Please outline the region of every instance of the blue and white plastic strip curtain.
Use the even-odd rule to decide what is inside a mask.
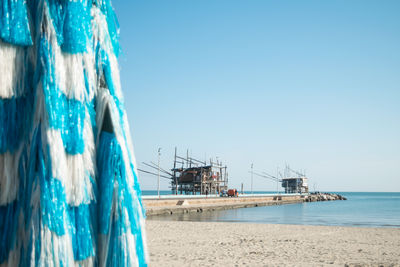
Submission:
[[[144,213],[133,151],[120,83],[117,58],[119,50],[118,39],[118,24],[110,0],[1,0],[0,5],[0,266],[146,266],[148,262],[144,229]]]

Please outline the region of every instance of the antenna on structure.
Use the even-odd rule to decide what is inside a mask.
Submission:
[[[253,162],[251,165],[251,194],[253,194]]]

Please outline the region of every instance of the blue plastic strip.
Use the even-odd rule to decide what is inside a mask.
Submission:
[[[28,129],[29,123],[30,122],[29,117],[32,113],[30,112],[31,106],[29,102],[29,98],[25,96],[21,97],[6,99],[0,99],[0,154],[4,153],[8,151],[12,153],[19,147]]]
[[[66,152],[70,154],[82,154],[84,151],[84,139],[83,132],[85,116],[85,104],[77,100],[67,98],[58,87],[56,72],[54,66],[54,57],[52,53],[52,49],[48,41],[44,38],[42,38],[40,44],[40,55],[43,72],[42,81],[46,107],[49,117],[50,127],[60,130]]]
[[[0,206],[0,264],[6,261],[8,258],[9,253],[13,248],[15,244],[15,240],[17,236],[16,232],[17,228],[17,217],[19,213],[19,204],[17,200],[5,206]]]
[[[119,33],[120,29],[117,17],[111,4],[111,0],[94,0],[99,7],[103,14],[105,15],[107,23],[108,28],[108,32],[113,46],[114,54],[118,57],[120,51],[119,40]]]
[[[84,52],[87,50],[87,45],[88,41],[92,39],[91,22],[90,9],[91,5],[91,1],[66,1],[65,19],[63,31],[64,37],[64,42],[61,47],[63,51],[71,53],[75,53]]]
[[[75,260],[83,260],[89,257],[94,255],[94,247],[93,249],[94,241],[94,235],[93,230],[91,226],[93,222],[92,223],[91,209],[90,205],[83,204],[76,207],[68,206],[68,212],[70,224],[69,225],[69,232],[72,237],[72,242],[74,257]]]
[[[27,14],[26,0],[2,0],[0,3],[0,38],[4,41],[15,45],[26,46],[32,45],[32,40],[29,28],[29,22]]]
[[[70,53],[79,53],[87,51],[88,43],[92,38],[91,23],[90,8],[93,1],[85,0],[78,1],[74,0],[47,0],[48,5],[54,28],[56,32],[58,44],[61,46],[62,51]]]
[[[104,234],[108,234],[110,231],[110,219],[112,215],[111,213],[113,200],[114,186],[117,171],[120,172],[121,167],[121,159],[117,157],[117,152],[118,148],[113,135],[105,132],[101,133],[97,156],[98,176],[98,189],[99,193],[98,202],[98,228],[100,233]]]
[[[125,166],[122,154],[121,148],[114,134],[102,131],[100,138],[97,161],[98,171],[99,204],[98,202],[99,233],[111,236],[108,249],[107,266],[124,266],[128,263],[129,255],[125,255],[125,250],[121,249],[121,234],[126,234],[128,227],[136,238],[136,252],[140,266],[146,266],[143,244],[140,225],[140,217],[141,207],[134,205],[133,197],[131,193],[132,189],[128,187]],[[112,210],[113,200],[117,199],[118,203],[114,204],[115,210]],[[127,221],[130,225],[125,225]]]
[[[49,228],[50,230],[54,232],[58,235],[65,235],[65,226],[66,218],[65,220],[66,210],[66,199],[65,192],[62,185],[60,180],[51,178],[48,173],[50,173],[46,169],[46,165],[42,149],[41,139],[39,139],[37,156],[38,158],[37,165],[37,176],[40,182],[40,193],[41,213],[43,221]]]
[[[44,176],[43,171],[43,154],[38,152],[41,150],[41,125],[39,124],[37,128],[33,130],[31,146],[29,156],[27,172],[22,193],[20,195],[23,205],[23,209],[25,221],[25,231],[29,236],[28,246],[26,250],[21,251],[21,255],[20,266],[32,266],[30,265],[38,266],[41,255],[40,251],[42,245],[40,236],[42,225],[39,218],[42,211],[38,211],[40,214],[32,214],[33,208],[31,207],[33,194],[36,190],[40,190],[40,180],[37,176]],[[32,259],[32,255],[36,256]]]
[[[32,161],[29,168],[27,195],[26,201],[31,200],[31,193],[36,183],[33,179],[38,179],[40,186],[40,205],[42,222],[53,232],[60,236],[66,234],[71,235],[72,245],[75,261],[83,260],[94,255],[95,233],[92,226],[95,222],[93,209],[94,203],[90,204],[82,204],[78,206],[72,206],[67,204],[65,190],[60,180],[51,177],[51,168],[45,166],[51,166],[51,162],[46,162],[43,154],[40,130],[36,130],[32,144],[31,157]],[[28,212],[31,206],[26,202],[26,207]],[[31,218],[30,213],[28,213],[27,219]]]
[[[18,171],[20,183],[20,189],[18,198],[12,202],[0,207],[0,264],[7,261],[10,251],[16,249],[16,245],[18,241],[18,237],[19,217],[21,210],[23,210],[23,201],[22,192],[24,192],[25,185],[24,181],[26,176],[24,167],[26,163],[26,152],[24,149],[21,154],[20,160],[18,166]]]
[[[106,83],[111,95],[117,107],[119,115],[119,123],[124,130],[124,110],[125,110],[123,102],[119,99],[116,93],[112,73],[110,65],[109,56],[103,49],[99,51],[101,58],[101,66]],[[137,194],[141,207],[143,216],[145,214],[145,210],[142,204],[141,195],[141,191],[137,176],[134,170],[134,167],[132,163],[132,158],[131,151],[128,151],[129,157],[131,164],[131,169],[134,175],[134,188]],[[126,132],[123,130],[122,131],[125,140],[127,140]]]

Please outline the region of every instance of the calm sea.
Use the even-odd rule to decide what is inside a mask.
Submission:
[[[161,220],[200,221],[225,222],[241,222],[260,223],[283,224],[325,225],[344,226],[371,227],[400,227],[400,192],[394,193],[348,192],[337,192],[347,198],[347,201],[333,201],[306,203],[238,209],[186,214],[162,216],[153,217],[152,219]],[[169,195],[169,190],[164,192]]]

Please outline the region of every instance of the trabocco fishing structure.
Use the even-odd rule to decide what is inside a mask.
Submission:
[[[118,42],[119,28],[114,11],[109,0],[1,0],[0,5],[0,266],[146,266],[148,262],[144,229],[144,212],[131,139],[120,83],[117,58],[120,50]]]

